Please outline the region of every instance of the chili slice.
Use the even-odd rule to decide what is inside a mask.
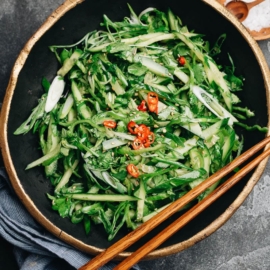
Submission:
[[[137,138],[132,142],[132,146],[134,150],[136,150],[144,148],[144,145],[142,141],[138,138]]]
[[[137,106],[139,107],[137,107],[139,111],[147,111],[146,102],[147,101],[143,100],[142,101],[140,105]]]
[[[140,173],[139,175],[139,171],[137,167],[133,164],[128,164],[126,168],[128,173],[132,176],[136,178],[139,177]]]
[[[133,142],[132,143],[132,148],[135,150],[141,149],[145,147],[147,148],[148,147],[154,142],[155,138],[155,137],[154,133],[149,130],[151,129],[144,124],[137,125],[134,121],[130,121],[127,126],[130,133],[135,134],[137,135]]]
[[[131,134],[137,134],[137,130],[138,126],[134,121],[130,121],[127,126],[128,129]]]
[[[137,127],[136,132],[137,130],[137,138],[139,138],[143,143],[146,139],[147,141],[148,136],[150,132],[150,130],[146,125],[142,124],[141,124]]]
[[[157,114],[158,112],[158,95],[154,92],[149,92],[147,96],[147,100],[148,106],[150,112],[153,112]]]
[[[110,128],[114,128],[118,125],[117,124],[115,121],[111,120],[105,120],[103,123],[104,126]]]
[[[154,142],[155,138],[155,136],[153,132],[150,132],[146,141],[144,144],[144,147],[150,147],[150,145]]]

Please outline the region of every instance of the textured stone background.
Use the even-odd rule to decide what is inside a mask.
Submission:
[[[144,270],[152,269],[191,270],[256,270],[270,269],[270,195],[270,162],[268,165],[261,179],[247,199],[244,203],[226,224],[206,239],[187,250],[178,254],[164,258],[140,263],[141,268]],[[40,1],[30,0],[0,0],[0,102],[2,102],[12,67],[22,47],[50,14],[56,8],[65,1],[61,0],[44,0]],[[4,270],[7,269],[16,269],[16,264],[12,261],[12,257],[7,258],[11,251],[11,247],[1,239],[0,241],[0,268]],[[267,61],[270,67],[270,53],[267,45],[270,40],[258,42],[265,55]]]

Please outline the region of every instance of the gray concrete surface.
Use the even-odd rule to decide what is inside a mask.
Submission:
[[[185,251],[168,257],[146,262],[141,262],[140,265],[143,270],[157,269],[184,270],[265,270],[270,269],[270,183],[270,162],[259,182],[244,203],[226,224],[206,239]],[[23,46],[31,36],[39,27],[55,8],[57,8],[64,0],[44,0],[40,1],[30,0],[0,0],[0,102],[2,102],[12,67],[16,58]],[[270,40],[259,41],[260,48],[261,46],[270,67],[270,55],[269,48]]]

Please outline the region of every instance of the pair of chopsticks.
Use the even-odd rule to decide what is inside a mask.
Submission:
[[[190,191],[186,195],[175,201],[162,211],[114,244],[105,250],[79,269],[80,270],[95,270],[102,266],[115,257],[160,224],[178,211],[184,206],[199,196],[204,191],[246,161],[270,142],[270,136],[269,136],[251,148],[203,182]],[[237,172],[210,194],[185,213],[136,251],[117,265],[113,270],[122,270],[129,269],[145,256],[160,245],[171,236],[193,219],[222,195],[238,182],[249,172],[270,154],[270,148],[268,148],[240,170]]]

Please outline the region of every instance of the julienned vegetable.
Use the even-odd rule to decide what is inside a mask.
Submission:
[[[48,194],[53,209],[59,212],[62,217],[69,217],[72,223],[83,223],[88,234],[92,223],[102,224],[111,241],[122,226],[133,229],[153,216],[225,165],[241,152],[243,141],[241,134],[237,135],[234,128],[236,124],[248,129],[267,130],[256,125],[251,127],[241,121],[254,115],[248,108],[243,108],[237,94],[243,87],[243,78],[235,76],[233,61],[230,67],[221,67],[221,63],[216,64],[214,57],[226,36],[222,34],[211,50],[208,41],[203,40],[202,35],[189,30],[171,10],[166,13],[150,7],[138,15],[129,6],[132,16],[120,22],[114,22],[104,15],[103,30],[97,30],[89,33],[76,44],[64,46],[50,46],[61,66],[51,86],[47,80],[43,79],[45,93],[27,120],[14,133],[23,135],[31,130],[39,134],[42,156],[28,165],[26,170],[39,165],[44,166],[46,176],[55,188],[53,194]],[[216,185],[199,196],[199,201],[209,194]]]

